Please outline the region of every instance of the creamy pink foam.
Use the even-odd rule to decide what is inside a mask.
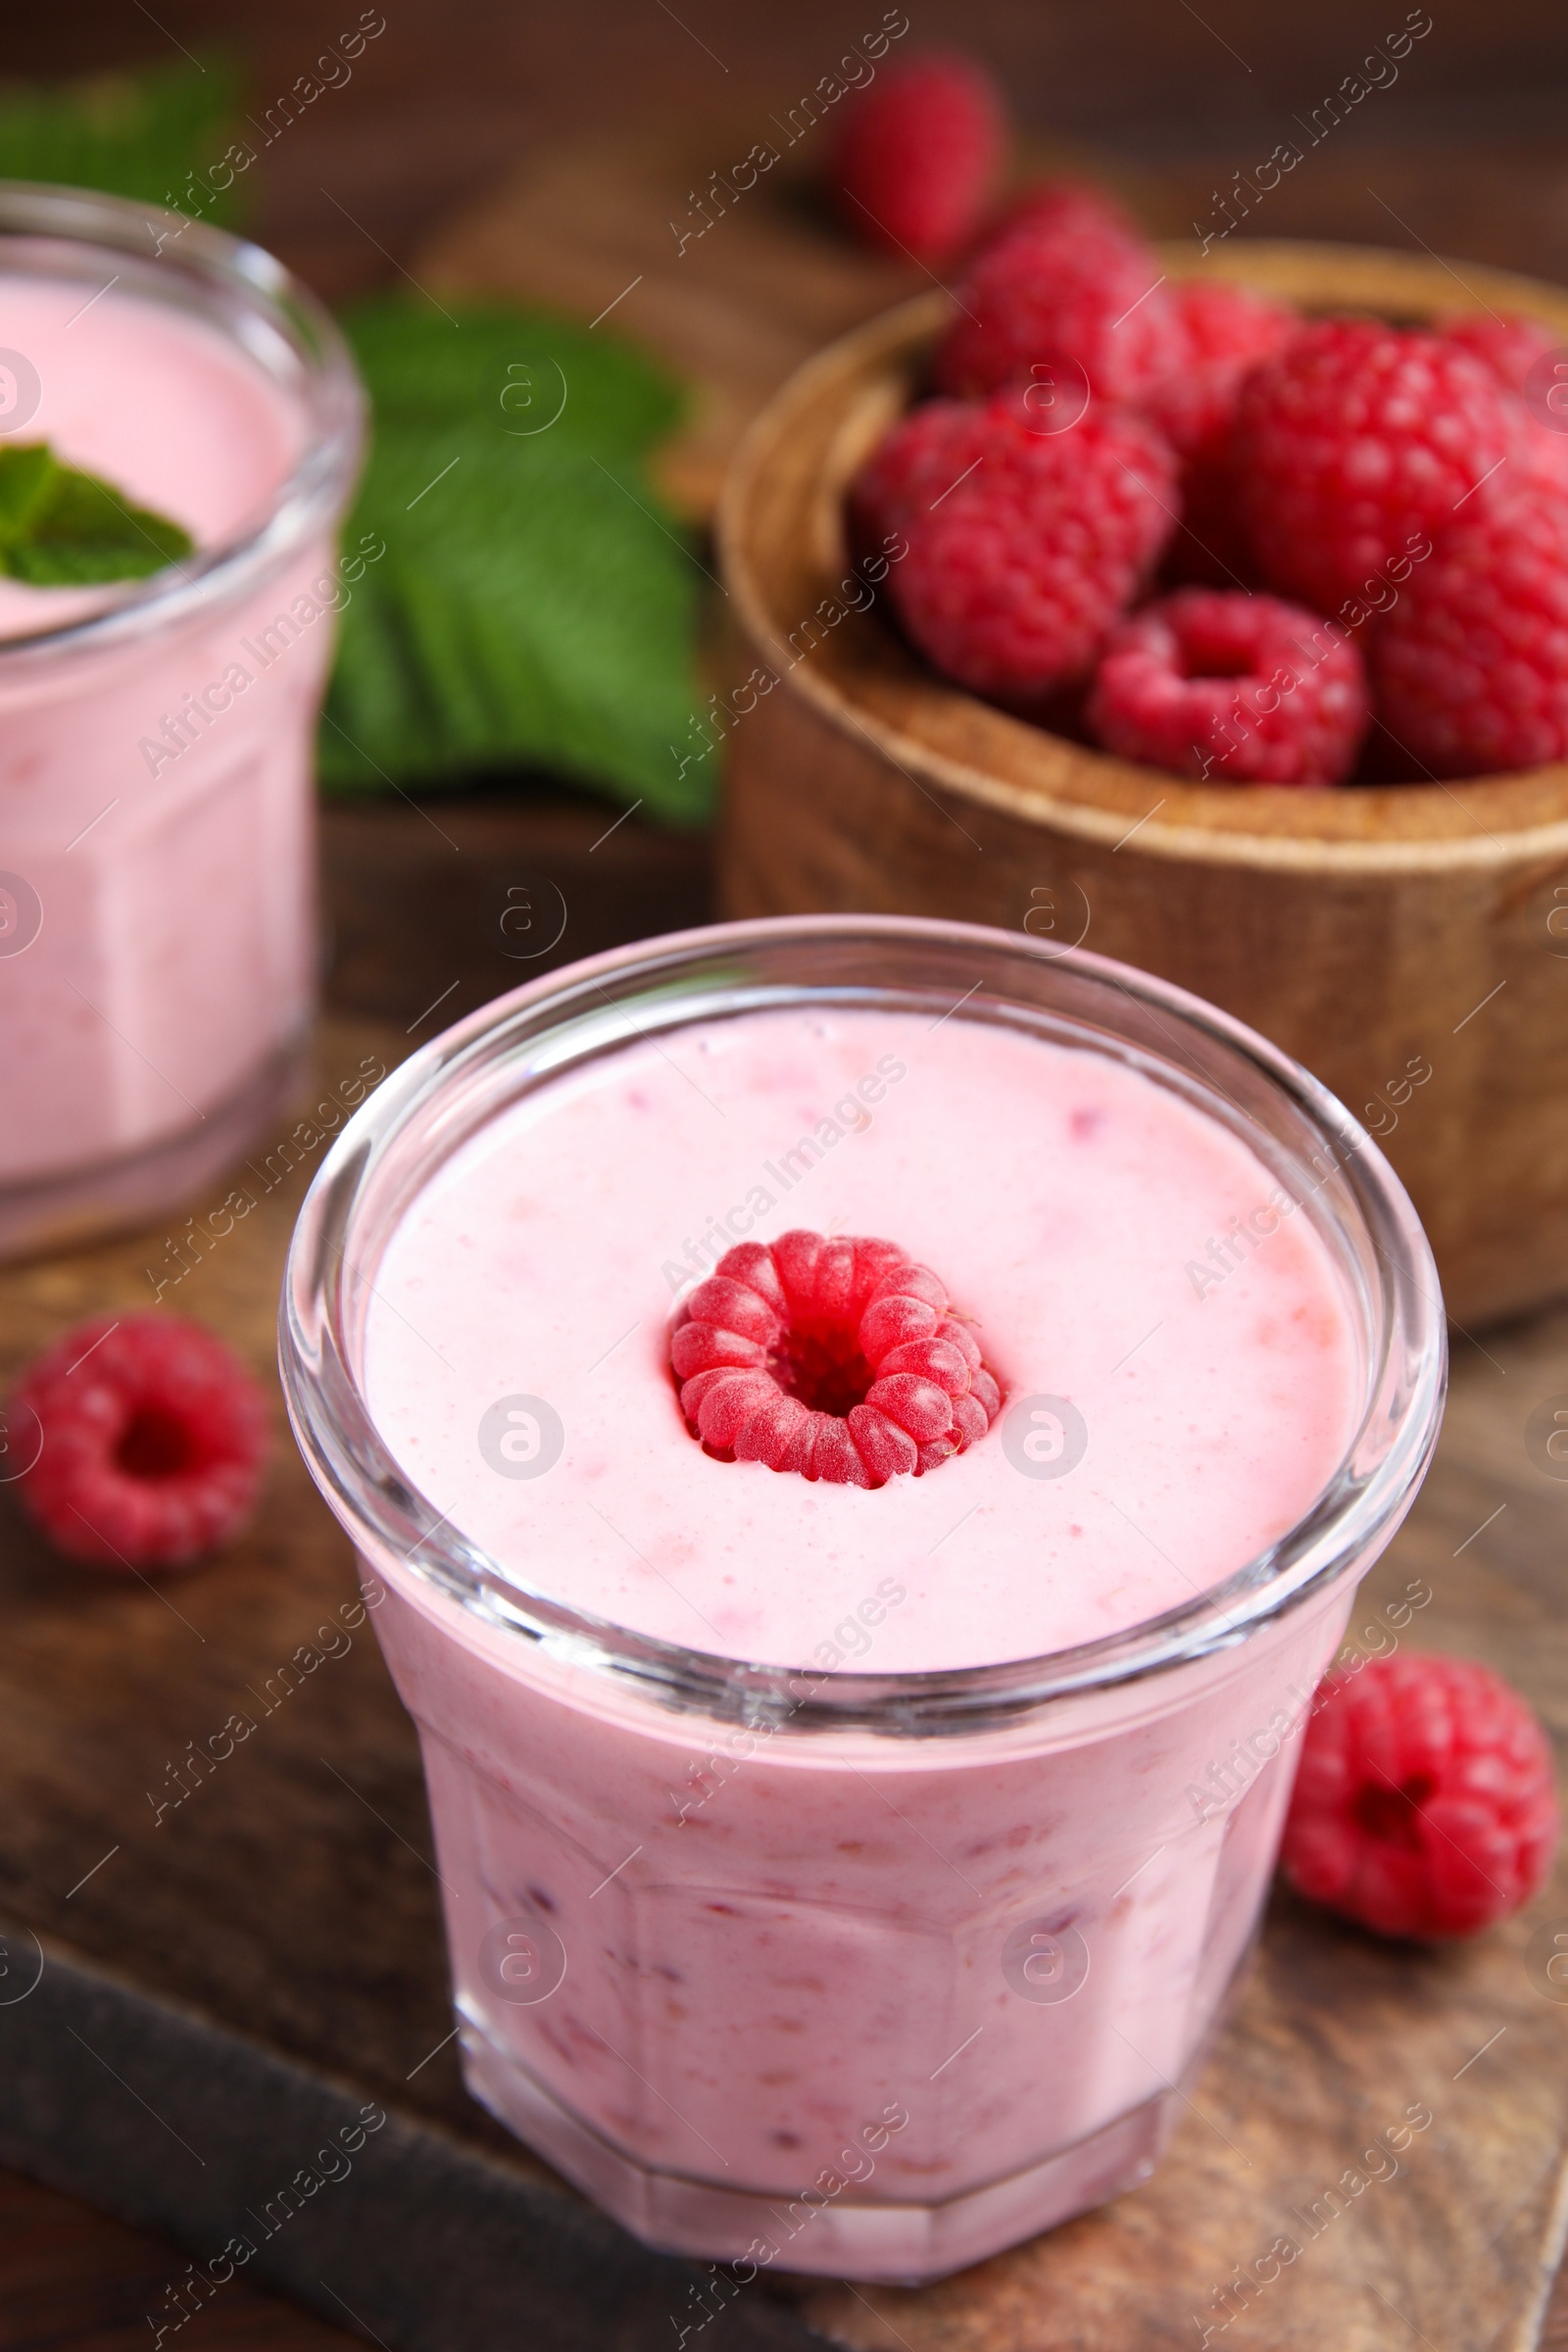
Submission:
[[[1209,1590],[1289,1530],[1332,1477],[1354,1432],[1359,1373],[1349,1312],[1324,1243],[1242,1139],[1169,1088],[1113,1059],[970,1019],[831,1009],[750,1013],[626,1048],[520,1101],[453,1157],[409,1209],[373,1274],[363,1373],[370,1409],[392,1451],[428,1499],[524,1585],[651,1636],[755,1661],[884,1671],[952,1668],[1056,1650],[1127,1628]],[[892,1238],[935,1269],[967,1314],[1011,1404],[1038,1395],[1068,1399],[1088,1427],[1083,1460],[1059,1479],[1026,1477],[1008,1456],[1004,1418],[975,1449],[926,1475],[869,1493],[710,1458],[685,1431],[667,1370],[667,1325],[690,1248],[717,1221],[765,1241],[792,1227]],[[516,1393],[546,1398],[565,1428],[562,1456],[542,1477],[513,1480],[488,1466],[477,1440],[485,1409]],[[1239,1220],[1262,1240],[1210,1254]]]

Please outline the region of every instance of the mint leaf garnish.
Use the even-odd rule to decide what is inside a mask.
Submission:
[[[192,552],[193,540],[179,524],[153,511],[135,506],[110,483],[62,464],[46,443],[0,446],[0,571],[35,586],[99,584],[147,577]]]
[[[461,782],[478,773],[526,767],[569,775],[675,824],[701,822],[711,806],[713,759],[693,758],[693,715],[705,707],[693,661],[700,572],[642,467],[646,453],[679,418],[681,396],[660,368],[624,345],[545,314],[486,305],[458,307],[456,326],[431,309],[387,296],[356,307],[343,321],[373,398],[373,447],[344,544],[385,548],[352,580],[318,751],[323,783],[343,792]]]
[[[58,466],[47,444],[13,446],[0,451],[0,545],[24,535]]]

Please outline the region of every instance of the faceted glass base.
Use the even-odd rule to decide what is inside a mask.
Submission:
[[[945,2277],[1080,2214],[1136,2185],[1152,2172],[1175,2121],[1181,2093],[1173,2087],[1117,2119],[1089,2137],[1038,2164],[936,2205],[859,2201],[847,2191],[838,2197],[751,2193],[649,2168],[574,2116],[510,2053],[502,2053],[473,2017],[465,2017],[461,2036],[465,2079],[471,2093],[505,2125],[647,2245],[662,2251],[737,2264],[882,2283],[915,2285]]]
[[[79,1246],[183,1206],[210,1181],[220,1176],[286,1114],[304,1084],[309,1068],[308,1037],[295,1037],[273,1053],[243,1086],[192,1125],[145,1149],[78,1168],[56,1171],[15,1184],[0,1184],[0,1259],[20,1258]]]

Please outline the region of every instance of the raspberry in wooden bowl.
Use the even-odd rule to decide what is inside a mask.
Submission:
[[[1568,342],[1568,294],[1466,264],[1463,294],[1441,261],[1365,249],[1237,240],[1200,258],[1192,245],[1157,247],[1129,379],[1098,399],[1090,328],[1042,373],[1022,375],[939,294],[905,305],[833,345],[796,374],[754,426],[729,477],[718,532],[737,648],[720,866],[725,911],[736,915],[858,909],[964,917],[1117,956],[1218,1003],[1324,1075],[1409,1185],[1462,1321],[1518,1310],[1568,1287],[1568,684],[1550,670],[1568,442],[1551,414],[1549,370]],[[1192,659],[1187,599],[1199,588],[1220,602],[1271,599],[1319,620],[1265,724],[1247,661]],[[1399,419],[1420,384],[1438,384],[1455,416],[1405,465]],[[1371,449],[1347,426],[1370,368],[1395,437]],[[1010,466],[1034,526],[1009,537],[1006,501],[985,487]],[[1161,375],[1171,303],[1187,317],[1189,366]],[[1065,579],[1047,560],[1087,531],[1097,560]],[[1250,452],[1242,493],[1226,483],[1225,448]],[[1483,625],[1494,627],[1496,659],[1463,663]],[[1142,659],[1101,683],[1111,644]]]

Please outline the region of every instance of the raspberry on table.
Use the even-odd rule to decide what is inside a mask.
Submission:
[[[1136,613],[1115,630],[1098,667],[1087,709],[1089,728],[1104,749],[1176,774],[1218,781],[1307,785],[1339,782],[1352,771],[1368,722],[1370,702],[1361,657],[1347,635],[1303,609],[1270,597],[1196,587],[1183,589]]]
[[[1545,1881],[1559,1834],[1551,1744],[1528,1705],[1501,1678],[1470,1659],[1404,1652],[1369,1662],[1353,1674],[1329,1676],[1306,1731],[1281,1855],[1286,1874],[1301,1893],[1385,1936],[1421,1938],[1471,1935],[1517,1910]]]
[[[268,1412],[262,1387],[230,1348],[200,1325],[173,1315],[146,1312],[96,1318],[70,1331],[27,1366],[11,1398],[36,1415],[43,1439],[36,1463],[17,1484],[22,1504],[55,1548],[71,1559],[114,1571],[173,1568],[190,1564],[238,1533],[254,1510],[268,1447]]]
[[[907,553],[888,577],[888,593],[908,635],[939,670],[977,693],[1025,706],[1086,672],[1116,618],[1142,587],[1173,526],[1176,513],[1175,460],[1155,429],[1130,412],[1093,409],[1068,432],[1036,431],[1026,390],[1012,388],[979,405],[941,402],[910,414],[876,452],[851,494],[852,513],[889,512],[907,541]]]
[[[1461,516],[1437,538],[1430,558],[1415,566],[1374,635],[1370,658],[1380,719],[1398,749],[1439,778],[1482,774],[1544,763],[1568,757],[1568,499],[1559,494],[1516,501],[1494,514]]]
[[[1001,1391],[966,1324],[951,1313],[944,1285],[894,1244],[874,1239],[830,1238],[795,1229],[770,1246],[747,1242],[730,1250],[687,1298],[671,1329],[670,1357],[683,1414],[708,1452],[723,1459],[752,1460],[812,1480],[879,1488],[893,1476],[930,1471],[982,1438],[1001,1407]]]
[[[1182,332],[1160,263],[1151,247],[1071,206],[1054,212],[1037,207],[985,245],[970,263],[955,294],[958,310],[936,352],[933,371],[938,390],[962,396],[979,395],[1063,363],[1082,372],[1095,402],[1128,402],[1143,399],[1181,363]]]
[[[1217,278],[1192,278],[1176,284],[1171,296],[1182,333],[1182,358],[1169,375],[1153,389],[1144,406],[1180,458],[1182,525],[1167,556],[1167,572],[1187,581],[1238,587],[1251,580],[1254,565],[1240,510],[1231,447],[1243,382],[1256,365],[1283,348],[1301,323],[1299,315],[1286,305],[1239,283]]]
[[[847,223],[866,240],[929,264],[944,263],[970,241],[979,226],[1000,175],[1006,144],[1006,116],[995,81],[976,62],[955,52],[931,51],[886,70],[846,107],[828,176]]]
[[[1462,511],[1473,516],[1510,499],[1527,444],[1524,411],[1481,361],[1443,335],[1353,318],[1311,320],[1248,375],[1242,387],[1235,437],[1235,461],[1245,518],[1267,584],[1328,612],[1370,587],[1390,558],[1406,554]]]

